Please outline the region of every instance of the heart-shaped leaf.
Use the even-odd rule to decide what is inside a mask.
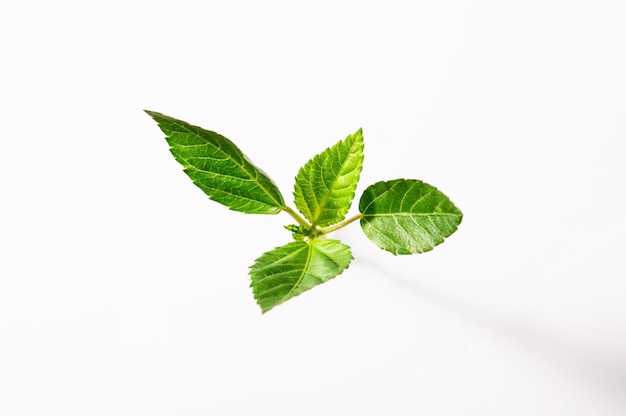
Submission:
[[[374,242],[377,246],[394,254],[410,254],[428,251],[455,232],[462,219],[462,213],[446,196],[434,187],[418,180],[398,179],[384,182],[379,182],[368,187],[363,194],[360,200],[359,209],[363,216],[360,221],[363,230],[367,237]]]

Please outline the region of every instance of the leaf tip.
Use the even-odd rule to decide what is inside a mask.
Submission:
[[[160,125],[160,122],[167,117],[163,114],[155,111],[147,110],[142,110],[147,114],[155,121]]]
[[[351,135],[352,138],[357,140],[358,142],[362,142],[363,140],[363,130],[361,126],[356,132]]]

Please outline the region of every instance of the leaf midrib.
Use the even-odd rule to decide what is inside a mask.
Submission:
[[[303,279],[307,272],[312,257],[313,247],[311,243],[304,243],[307,245],[304,247],[308,248],[307,257],[302,272],[299,277],[297,281],[293,286],[280,300],[277,304],[279,304],[292,297],[290,295],[298,288]]]
[[[411,213],[401,212],[399,213],[395,213],[373,214],[362,214],[362,218],[373,217],[385,217],[406,216],[423,216],[421,217],[428,216],[461,216],[461,214],[447,213]]]

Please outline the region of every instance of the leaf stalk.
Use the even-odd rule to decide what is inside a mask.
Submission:
[[[360,213],[339,223],[326,227],[320,229],[320,235],[324,235],[342,228],[350,224],[351,223],[360,219],[364,216],[362,213]]]
[[[302,226],[308,229],[312,228],[311,224],[310,224],[295,211],[291,208],[288,206],[284,206],[280,208],[288,214],[293,218]]]

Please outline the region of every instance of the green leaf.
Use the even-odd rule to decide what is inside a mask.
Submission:
[[[298,172],[294,191],[295,203],[297,207],[313,226],[317,225],[323,227],[342,221],[347,213],[354,197],[363,162],[363,140],[362,129],[312,158]]]
[[[455,232],[462,219],[462,213],[446,196],[434,187],[418,180],[397,179],[385,182],[379,182],[368,187],[363,194],[360,201],[359,209],[363,216],[360,221],[363,230],[367,237],[381,248],[396,254],[408,254],[424,252],[443,242],[445,238]]]
[[[348,267],[353,258],[350,251],[349,247],[337,240],[323,239],[316,239],[308,241],[295,241],[274,249],[263,254],[250,269],[251,285],[256,300],[264,313],[281,303],[335,277]]]
[[[235,144],[221,135],[156,112],[146,111],[157,123],[166,136],[171,152],[177,161],[183,165],[185,173],[212,199],[236,211],[259,214],[278,214],[284,205],[284,200],[278,188],[264,172],[251,163]]]

